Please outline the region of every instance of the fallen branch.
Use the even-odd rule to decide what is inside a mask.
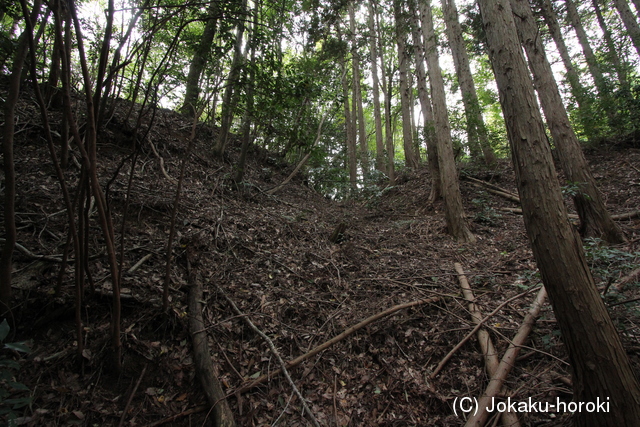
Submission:
[[[484,187],[488,191],[492,193],[500,196],[514,202],[519,204],[520,202],[519,196],[499,187],[481,180],[476,179],[468,176],[464,177],[471,182],[471,184],[477,187]]]
[[[132,274],[133,273],[145,262],[153,256],[153,253],[150,253],[146,255],[133,266],[127,271],[128,274]]]
[[[347,329],[343,332],[335,337],[316,347],[307,353],[287,363],[286,368],[290,369],[298,365],[304,361],[312,357],[342,340],[368,325],[382,318],[390,315],[400,310],[420,305],[429,304],[438,301],[441,297],[434,297],[397,305],[374,315]],[[254,380],[248,384],[235,391],[234,394],[242,393],[255,387],[280,374],[281,370],[275,370]]]
[[[215,368],[212,361],[207,340],[207,333],[204,325],[200,301],[202,300],[203,296],[201,281],[197,280],[189,267],[189,283],[190,287],[188,303],[189,315],[189,326],[192,339],[194,354],[194,359],[197,375],[199,378],[209,403],[213,408],[214,427],[235,427],[235,423],[231,409],[226,399],[226,395],[222,389],[220,382],[217,377]]]
[[[444,366],[459,349],[481,328],[484,323],[492,317],[498,312],[506,305],[511,302],[524,296],[539,288],[533,288],[506,300],[502,303],[479,322],[440,362],[435,369],[430,375],[429,378],[432,379],[441,371]]]
[[[131,403],[143,378],[146,372],[148,364],[145,364],[143,369],[128,399],[122,414],[118,427],[123,427],[126,417],[126,415],[131,405]]]
[[[619,281],[615,284],[612,286],[617,290],[615,291],[621,292],[627,284],[633,281],[640,273],[640,268],[634,270]]]
[[[169,175],[166,170],[164,164],[164,160],[159,154],[150,138],[147,138],[147,139],[154,154],[157,158],[159,161],[160,168],[162,173],[165,177],[168,180],[173,184],[177,184],[177,180]]]
[[[320,425],[308,406],[304,398],[291,377],[286,368],[286,364],[278,352],[272,340],[263,332],[258,328],[251,321],[236,305],[233,300],[228,297],[220,287],[216,285],[218,290],[224,297],[238,315],[241,316],[247,325],[265,340],[271,351],[278,361],[284,374],[292,389],[300,401],[305,412],[314,426],[320,427]]]
[[[487,408],[493,398],[496,397],[502,388],[507,377],[514,365],[519,352],[522,345],[528,337],[533,327],[535,320],[539,314],[547,294],[546,290],[543,286],[538,293],[537,296],[517,333],[504,355],[495,374],[490,379],[489,384],[480,398],[478,403],[477,412],[472,417],[467,420],[465,427],[479,427],[484,426],[489,416]]]
[[[495,347],[487,330],[481,327],[477,332],[477,336],[485,362],[486,370],[491,378],[496,374],[500,362]],[[475,324],[480,324],[482,318],[482,314],[475,302],[475,297],[462,268],[461,264],[455,262],[454,266],[456,271],[459,275],[458,278],[464,297],[469,303],[468,308],[471,316]],[[520,423],[517,414],[514,412],[507,411],[501,413],[502,425],[514,427],[519,427]],[[505,386],[502,391],[502,395],[509,395],[510,392]]]

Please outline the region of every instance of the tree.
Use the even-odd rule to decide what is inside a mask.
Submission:
[[[425,56],[420,14],[415,6],[415,2],[410,2],[410,8],[414,10],[412,30],[413,44],[416,67],[416,82],[418,89],[418,93],[424,124],[424,135],[427,147],[427,158],[429,169],[431,176],[431,192],[429,198],[430,203],[433,203],[442,196],[440,174],[438,160],[437,144],[435,136],[435,125],[431,100],[427,88],[427,77],[425,69]]]
[[[419,159],[416,154],[414,149],[412,128],[411,123],[411,111],[412,105],[410,101],[410,94],[411,88],[409,80],[409,53],[406,44],[406,40],[407,34],[406,30],[408,23],[405,12],[402,8],[402,4],[400,0],[393,0],[396,29],[396,42],[398,50],[400,99],[401,103],[403,144],[405,155],[405,166],[416,169],[419,165]]]
[[[613,2],[615,6],[618,11],[630,38],[634,47],[640,57],[640,26],[636,18],[631,10],[627,1],[625,0],[614,0]]]
[[[606,401],[611,403],[611,411],[594,413],[581,412],[574,415],[576,424],[582,426],[605,426],[640,425],[640,388],[612,321],[599,294],[587,265],[581,243],[568,220],[545,132],[528,69],[519,42],[509,0],[479,0],[483,20],[509,137],[518,188],[523,209],[525,225],[542,278],[549,295],[571,361],[575,402],[587,402]],[[482,425],[483,420],[472,418],[466,425]],[[486,399],[481,399],[480,405],[487,404]]]
[[[625,240],[621,230],[611,218],[606,208],[583,153],[576,135],[573,130],[562,100],[542,43],[538,35],[538,28],[527,0],[511,0],[511,5],[520,41],[523,45],[527,54],[530,68],[534,77],[534,83],[555,144],[558,151],[561,164],[568,180],[576,186],[573,196],[574,203],[581,220],[581,231],[583,235],[601,238],[612,244],[621,243]]]
[[[446,103],[446,94],[437,49],[437,43],[433,23],[430,0],[423,0],[420,4],[426,59],[427,63],[432,97],[438,158],[441,186],[448,232],[458,240],[465,242],[475,242],[475,237],[468,228],[464,212],[453,152],[451,134]]]
[[[360,154],[360,160],[364,179],[369,175],[369,155],[363,105],[361,84],[360,59],[356,37],[356,27],[355,10],[353,2],[350,2],[348,6],[349,17],[351,50],[353,87],[352,85],[354,109],[353,107],[354,119],[357,123],[357,128],[359,140]]]
[[[189,66],[188,74],[185,83],[185,96],[183,104],[180,110],[183,114],[192,117],[196,108],[200,90],[199,85],[201,76],[207,63],[207,60],[211,54],[211,50],[213,42],[217,29],[219,10],[219,6],[218,2],[211,2],[207,10],[207,17],[202,36],[196,48]]]
[[[567,80],[571,89],[571,92],[578,105],[581,110],[587,109],[587,103],[585,99],[585,90],[580,81],[580,77],[573,63],[567,46],[562,35],[561,28],[550,0],[537,0],[541,13],[557,48],[567,74]]]
[[[488,165],[495,164],[496,158],[488,139],[487,131],[478,99],[470,66],[469,58],[462,35],[462,29],[459,22],[458,13],[454,0],[442,0],[443,9],[446,26],[446,31],[453,57],[455,70],[462,95],[462,99],[466,118],[467,133],[472,156],[478,156],[481,149],[484,161]]]
[[[378,57],[376,45],[377,41],[375,27],[375,14],[373,2],[368,2],[368,9],[369,42],[370,54],[370,58],[372,81],[372,86],[373,108],[375,128],[376,148],[376,169],[380,171],[384,171],[384,149],[382,125],[382,118],[380,102],[378,66]]]

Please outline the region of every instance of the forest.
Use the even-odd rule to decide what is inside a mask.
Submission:
[[[0,424],[11,426],[193,426],[640,426],[640,0],[561,0],[214,0],[20,0],[0,3],[0,103],[2,107],[2,155],[0,193]]]

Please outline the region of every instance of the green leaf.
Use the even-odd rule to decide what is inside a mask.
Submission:
[[[30,347],[29,347],[23,343],[9,343],[5,344],[5,347],[12,350],[25,353],[30,353],[31,351]]]
[[[4,319],[2,323],[0,325],[0,341],[3,341],[7,336],[10,330],[10,328],[6,319]]]

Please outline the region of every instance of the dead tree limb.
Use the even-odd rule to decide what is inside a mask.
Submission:
[[[497,351],[487,330],[481,327],[476,334],[485,360],[485,368],[491,378],[497,371],[500,362]],[[460,263],[454,263],[455,270],[458,274],[458,278],[464,297],[469,303],[468,308],[473,321],[476,325],[481,324],[482,314],[475,302],[475,297]],[[516,413],[507,411],[501,413],[502,424],[505,426],[518,427],[521,425]],[[502,390],[504,395],[509,395],[510,392],[505,386]]]
[[[429,378],[432,379],[441,371],[444,366],[459,349],[479,330],[486,321],[492,317],[498,312],[505,306],[509,303],[526,295],[539,288],[533,288],[506,300],[503,302],[495,309],[485,317],[458,343],[440,362],[434,370],[430,375]]]
[[[517,333],[503,357],[495,374],[490,380],[488,385],[483,394],[479,399],[477,412],[467,420],[465,427],[479,427],[484,426],[489,416],[487,409],[491,401],[501,390],[508,375],[515,364],[516,359],[523,344],[528,337],[539,314],[547,295],[546,290],[543,286],[538,293],[537,296]]]
[[[195,280],[195,276],[189,267],[189,281],[190,286],[188,306],[189,308],[189,324],[192,340],[194,352],[194,359],[197,373],[209,403],[213,408],[214,426],[219,427],[235,427],[235,423],[231,409],[226,399],[226,396],[218,379],[216,374],[216,370],[210,355],[207,339],[207,330],[203,322],[202,311],[200,302],[203,297],[202,286],[199,280]]]
[[[290,369],[298,365],[304,361],[312,357],[342,340],[368,325],[382,318],[390,315],[400,310],[420,305],[429,304],[439,301],[440,297],[433,297],[431,298],[415,301],[394,306],[374,315],[347,329],[343,332],[335,337],[316,347],[307,353],[287,363],[286,368]],[[248,384],[235,391],[234,394],[242,393],[255,387],[280,374],[281,370],[275,370],[266,375],[264,375],[254,380]]]

